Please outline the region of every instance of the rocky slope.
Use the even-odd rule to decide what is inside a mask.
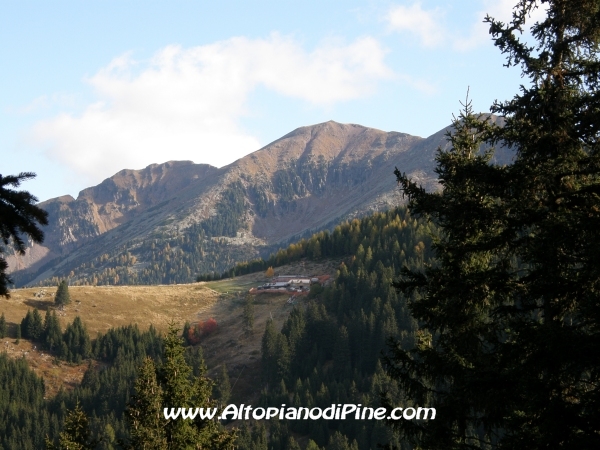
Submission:
[[[45,230],[46,238],[43,246],[33,245],[25,256],[9,255],[10,272],[18,285],[52,281],[69,275],[73,283],[135,283],[191,281],[197,273],[222,270],[239,260],[258,256],[259,252],[312,231],[328,227],[340,221],[399,204],[402,200],[397,190],[393,171],[395,166],[418,180],[428,189],[435,189],[436,183],[433,168],[436,148],[446,146],[445,129],[425,139],[398,132],[387,132],[352,124],[330,122],[299,128],[253,153],[223,168],[183,161],[154,164],[141,170],[123,170],[96,186],[81,191],[76,199],[66,196],[48,200],[40,205],[49,212],[49,225]],[[501,148],[496,157],[498,162],[509,163],[510,153]]]

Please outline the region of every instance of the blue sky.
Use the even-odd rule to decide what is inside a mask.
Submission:
[[[25,1],[0,3],[0,149],[3,174],[33,171],[39,176],[22,186],[42,200],[66,194],[76,196],[81,189],[98,183],[122,169],[140,169],[151,163],[182,159],[223,166],[263,146],[298,127],[333,120],[426,137],[448,125],[469,87],[476,111],[487,111],[494,99],[505,100],[515,95],[521,82],[519,68],[504,69],[504,58],[491,42],[482,19],[486,13],[507,20],[515,0],[407,1],[217,1],[62,1]]]

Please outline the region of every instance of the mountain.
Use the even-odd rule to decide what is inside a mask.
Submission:
[[[16,284],[55,283],[58,278],[70,276],[72,284],[126,284],[190,282],[199,273],[223,270],[239,261],[253,258],[312,231],[330,227],[343,220],[396,206],[402,202],[392,171],[397,167],[419,181],[426,189],[435,189],[434,158],[437,147],[446,147],[445,129],[425,139],[400,132],[387,132],[358,125],[329,122],[299,128],[257,151],[222,168],[183,160],[151,165],[141,170],[123,170],[99,184],[81,191],[76,199],[70,196],[58,197],[39,204],[50,213],[43,245],[32,244],[25,255],[8,255],[9,270]],[[510,162],[510,153],[503,148],[496,156],[498,162]]]

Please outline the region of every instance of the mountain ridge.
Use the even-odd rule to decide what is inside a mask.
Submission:
[[[446,128],[426,138],[393,131],[387,132],[354,124],[327,122],[298,128],[252,153],[222,168],[185,161],[170,161],[136,170],[124,169],[97,185],[82,190],[77,197],[63,196],[45,201],[39,205],[49,212],[49,225],[45,230],[46,239],[43,245],[33,244],[24,256],[8,255],[9,269],[18,286],[68,276],[75,282],[88,283],[99,269],[107,273],[122,267],[122,277],[106,276],[120,283],[124,276],[136,281],[136,271],[146,273],[158,258],[167,258],[166,253],[158,255],[157,246],[180,248],[183,241],[189,244],[187,253],[199,251],[201,256],[185,254],[178,256],[190,262],[178,269],[188,275],[162,278],[164,282],[191,281],[196,273],[209,270],[222,271],[240,258],[252,259],[265,250],[312,230],[317,230],[344,219],[357,217],[398,205],[401,201],[392,172],[396,166],[416,179],[427,189],[436,189],[437,183],[433,170],[435,152],[438,147],[447,148]],[[134,255],[136,263],[122,266],[117,263],[122,253]],[[157,268],[150,279],[159,280]],[[89,267],[89,261],[96,261],[100,266]],[[147,246],[150,239],[155,243],[153,249]]]

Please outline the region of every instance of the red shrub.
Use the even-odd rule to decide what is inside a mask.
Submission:
[[[206,336],[210,334],[216,330],[217,328],[217,323],[215,319],[214,318],[210,318],[204,322],[201,322],[198,324],[201,331],[201,336]]]
[[[212,333],[216,330],[218,325],[216,320],[214,318],[210,318],[203,322],[201,321],[197,323],[192,325],[189,330],[187,340],[191,345],[195,345],[199,343],[202,338],[207,336]]]

